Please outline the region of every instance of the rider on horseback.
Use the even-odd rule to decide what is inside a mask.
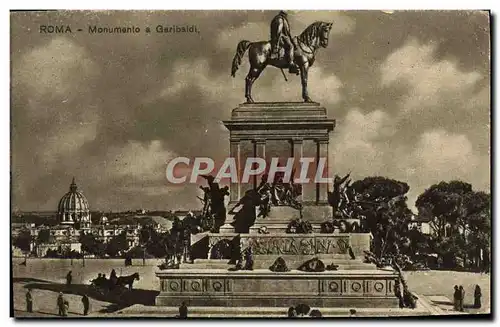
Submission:
[[[285,55],[288,62],[289,68],[290,73],[298,74],[299,72],[298,66],[294,63],[294,48],[295,50],[293,39],[290,32],[290,25],[287,17],[287,13],[281,10],[273,19],[270,24],[271,44],[271,56],[274,58],[279,59],[279,51],[281,46],[283,46],[285,50]]]

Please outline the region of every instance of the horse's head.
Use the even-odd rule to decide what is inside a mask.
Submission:
[[[321,47],[326,48],[328,45],[330,31],[333,24],[334,23],[330,23],[322,22],[321,23],[319,27],[319,33],[320,43]]]
[[[133,275],[135,280],[140,280],[139,273],[134,273],[134,275]]]
[[[329,23],[320,21],[317,21],[306,28],[298,38],[302,42],[307,45],[316,48],[321,47],[326,48],[328,45],[329,34],[333,23]]]

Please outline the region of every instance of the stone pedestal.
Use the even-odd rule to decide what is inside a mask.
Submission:
[[[327,201],[327,196],[330,185],[323,183],[314,183],[315,175],[320,158],[326,158],[323,177],[331,177],[331,168],[328,162],[328,154],[329,134],[335,128],[335,120],[328,119],[326,109],[317,103],[301,103],[286,102],[284,103],[265,103],[243,104],[233,110],[231,115],[231,119],[223,122],[230,132],[230,156],[235,158],[240,182],[247,157],[256,157],[265,159],[269,167],[272,158],[279,158],[280,166],[285,166],[288,159],[292,157],[297,164],[301,158],[313,158],[314,162],[310,163],[308,177],[311,181],[302,184],[302,194],[298,200],[304,204],[303,218],[313,223],[320,223],[332,217],[332,211]],[[260,176],[253,176],[248,183],[230,183],[230,207],[236,203],[249,189],[256,188],[260,182]],[[262,225],[272,220],[274,224],[278,223],[287,224],[293,219],[298,217],[298,211],[286,215],[256,222],[256,225]],[[229,214],[225,225],[221,228],[221,232],[231,232],[233,227],[228,224],[234,219]],[[284,214],[283,210],[275,207],[274,211]],[[300,171],[295,171],[295,178],[300,177]]]
[[[363,262],[363,251],[370,249],[370,235],[361,233],[320,234],[320,224],[333,218],[332,208],[327,203],[329,184],[315,182],[316,165],[324,158],[324,177],[332,177],[331,168],[328,162],[329,133],[335,128],[335,121],[328,118],[325,108],[316,103],[257,103],[241,105],[232,111],[231,119],[223,122],[230,132],[230,156],[234,158],[238,174],[238,182],[231,182],[228,209],[232,209],[248,190],[255,189],[260,182],[260,176],[253,177],[245,184],[241,180],[247,158],[263,158],[269,165],[272,158],[279,158],[279,166],[285,166],[289,159],[312,158],[314,163],[310,165],[308,177],[311,181],[302,184],[302,193],[298,200],[303,204],[302,217],[313,225],[313,234],[285,234],[286,229],[291,220],[301,217],[300,211],[286,206],[273,206],[267,218],[257,218],[248,232],[236,233],[231,224],[234,216],[229,214],[219,233],[202,233],[191,237],[192,253],[201,254],[195,257],[193,263],[181,265],[180,269],[156,272],[160,286],[160,293],[156,298],[156,306],[177,306],[184,301],[189,306],[218,307],[287,307],[301,303],[323,308],[339,307],[352,308],[397,308],[398,300],[394,293],[394,285],[398,276],[393,270],[381,271],[374,265]],[[252,247],[254,262],[254,271],[234,271],[233,254],[239,255],[247,247]],[[296,270],[306,261],[314,257],[321,259],[326,265],[333,264],[339,268],[335,271],[305,272]],[[278,257],[283,258],[291,272],[272,272],[269,268]],[[258,234],[259,228],[266,226],[269,234]],[[301,172],[296,170],[294,178],[299,178]]]

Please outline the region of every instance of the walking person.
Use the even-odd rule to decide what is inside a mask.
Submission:
[[[28,290],[26,294],[26,311],[30,313],[34,312],[33,311],[33,299],[31,291],[31,288],[28,288]]]
[[[66,276],[66,285],[69,286],[71,285],[72,281],[72,271],[69,271],[67,275]]]
[[[459,310],[460,312],[464,312],[464,305],[465,291],[462,285],[459,286],[460,295]]]
[[[460,291],[458,286],[456,285],[454,286],[453,301],[453,308],[455,311],[459,311],[460,307],[459,308],[460,300]]]
[[[85,293],[82,297],[83,309],[83,314],[84,316],[88,315],[90,303],[89,304],[89,299],[87,295]]]
[[[482,297],[481,289],[479,285],[476,285],[474,293],[474,308],[478,309],[481,308],[481,295]]]
[[[60,292],[57,298],[58,315],[60,316],[64,316],[64,299],[63,294],[64,293]]]

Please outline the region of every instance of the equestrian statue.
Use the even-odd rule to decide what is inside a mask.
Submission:
[[[316,51],[321,47],[326,48],[328,45],[328,41],[332,23],[320,22],[316,22],[310,25],[298,36],[292,37],[290,33],[290,26],[287,15],[283,10],[271,20],[271,40],[252,42],[245,40],[238,42],[237,49],[232,64],[231,76],[235,77],[236,72],[240,66],[243,56],[248,51],[249,55],[250,68],[245,80],[245,95],[247,103],[253,103],[252,92],[252,86],[265,68],[269,65],[280,68],[286,81],[287,79],[283,69],[288,69],[290,74],[300,74],[302,87],[302,97],[305,102],[313,102],[307,92],[308,71],[315,61]]]

